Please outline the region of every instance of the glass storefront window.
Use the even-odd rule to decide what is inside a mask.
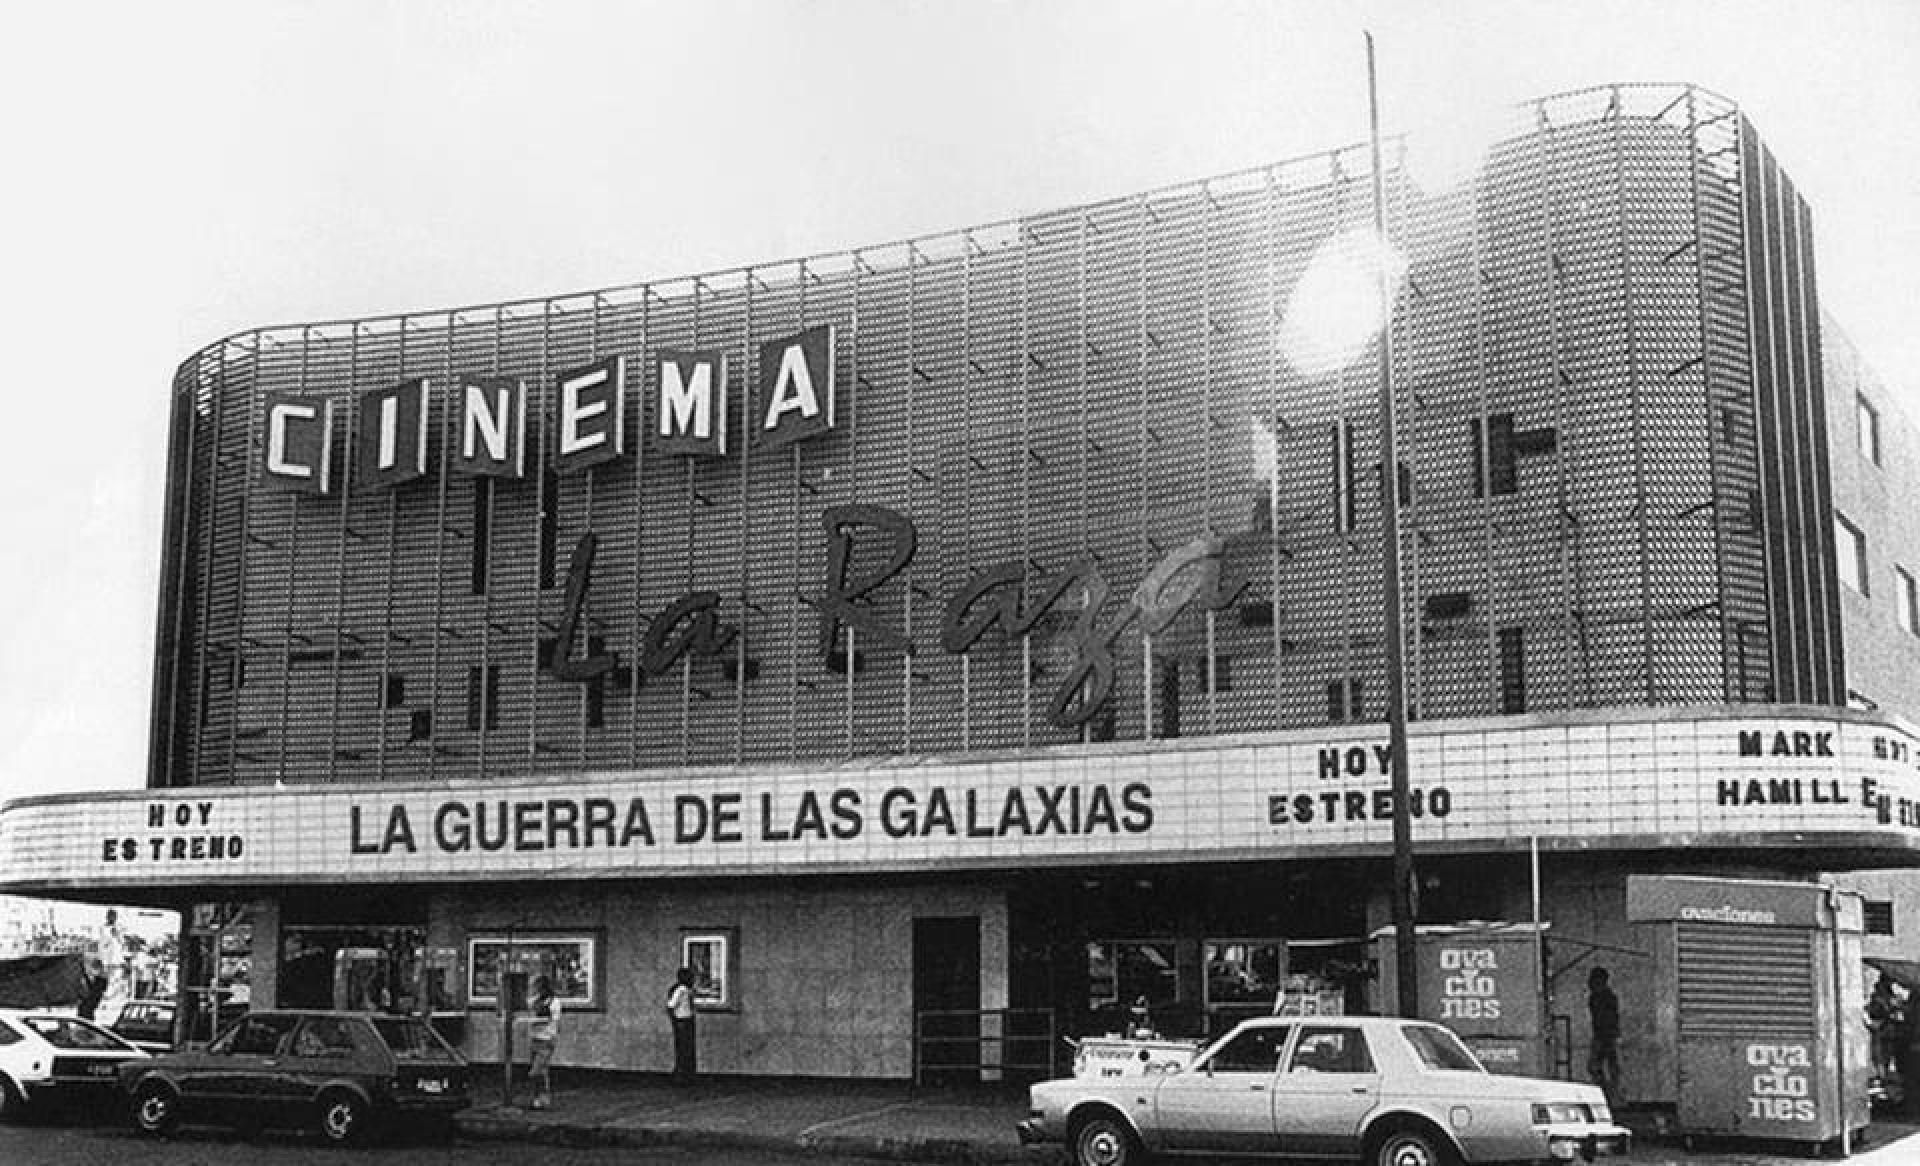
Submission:
[[[278,1005],[290,1008],[338,1008],[387,1012],[414,1012],[420,1010],[422,929],[411,927],[352,927],[289,925],[282,928],[278,974]]]
[[[696,1007],[709,1010],[729,1010],[737,1007],[733,985],[734,951],[732,931],[684,932],[681,939],[682,965],[694,973],[693,993]]]
[[[1358,939],[1297,940],[1288,945],[1287,971],[1282,1011],[1286,1015],[1318,1015],[1362,1013],[1368,1009],[1367,988],[1372,981],[1366,942]]]
[[[1210,940],[1204,944],[1205,1002],[1208,1008],[1244,1007],[1272,1011],[1286,968],[1285,942],[1278,939]]]
[[[487,1008],[495,1007],[503,970],[529,977],[544,975],[549,978],[554,994],[565,1008],[599,1009],[597,965],[598,937],[582,935],[540,936],[475,935],[469,938],[468,966],[469,970],[468,999],[470,1007]]]
[[[446,946],[421,948],[422,970],[421,979],[422,1005],[427,1012],[442,1012],[465,1008],[459,993],[464,984],[461,975],[462,964],[459,949]]]
[[[1087,944],[1090,1009],[1096,1013],[1117,1008],[1125,1012],[1143,997],[1149,1009],[1173,1006],[1180,999],[1175,940],[1103,940]]]

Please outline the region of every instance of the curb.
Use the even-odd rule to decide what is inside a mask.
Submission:
[[[865,1137],[838,1135],[825,1135],[787,1143],[806,1152],[834,1156],[848,1156],[906,1162],[946,1163],[950,1166],[1042,1166],[1057,1161],[1062,1153],[1062,1147],[1000,1147],[954,1139]]]
[[[1058,1148],[998,1147],[958,1139],[843,1135],[797,1137],[674,1126],[573,1125],[490,1113],[467,1113],[456,1118],[456,1129],[469,1139],[574,1146],[673,1146],[686,1148],[767,1151],[825,1157],[850,1157],[914,1163],[941,1163],[950,1166],[1042,1166],[1055,1160]]]

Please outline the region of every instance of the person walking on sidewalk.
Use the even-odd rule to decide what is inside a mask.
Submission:
[[[695,977],[691,968],[681,967],[667,996],[665,1008],[672,1025],[674,1056],[673,1079],[678,1084],[692,1083],[696,1074],[696,1010],[693,989]]]
[[[560,1029],[561,1003],[552,990],[549,977],[542,975],[534,977],[531,986],[529,1037],[530,1051],[529,1079],[534,1089],[533,1109],[547,1109],[552,1105],[551,1064]]]
[[[1596,967],[1590,970],[1588,1001],[1591,1035],[1588,1069],[1591,1080],[1602,1088],[1611,1101],[1615,1098],[1621,1072],[1618,1050],[1620,1034],[1620,1015],[1618,998],[1610,985],[1610,975],[1604,967]]]

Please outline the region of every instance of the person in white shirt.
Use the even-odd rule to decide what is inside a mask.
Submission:
[[[529,1005],[531,1016],[528,1030],[531,1054],[529,1079],[534,1088],[533,1109],[546,1109],[552,1105],[551,1076],[551,1063],[560,1028],[561,1002],[552,990],[549,977],[542,975],[532,979]]]
[[[674,1057],[673,1079],[677,1083],[692,1083],[696,1073],[695,1017],[696,1009],[693,991],[695,976],[691,968],[683,967],[677,972],[675,982],[667,996],[665,1008],[672,1022]]]

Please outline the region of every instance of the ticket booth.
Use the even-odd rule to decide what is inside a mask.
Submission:
[[[1492,1072],[1543,1077],[1550,1063],[1541,957],[1544,926],[1527,923],[1474,923],[1455,925],[1422,925],[1415,930],[1418,1015],[1445,1025],[1457,1034]],[[1398,994],[1393,928],[1385,928],[1373,934],[1374,955],[1380,970],[1378,1011],[1389,1011]]]
[[[1629,876],[1627,890],[1628,919],[1651,927],[1655,962],[1655,1016],[1676,1059],[1678,1131],[1686,1136],[1733,1136],[1849,1146],[1854,1133],[1869,1124],[1869,1058],[1861,964],[1862,904],[1858,895],[1817,884],[1668,876]]]

